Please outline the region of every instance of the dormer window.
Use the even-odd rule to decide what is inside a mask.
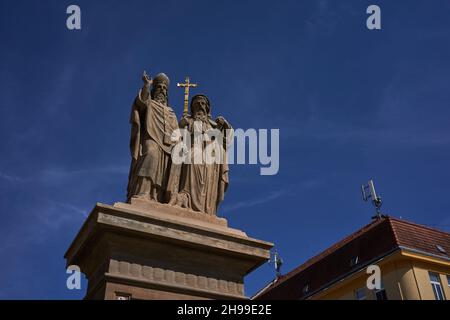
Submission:
[[[440,245],[436,245],[437,250],[442,253],[445,254],[446,254],[446,250],[441,246]]]

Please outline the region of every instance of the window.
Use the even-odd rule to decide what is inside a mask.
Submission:
[[[436,300],[444,300],[444,296],[441,285],[439,274],[431,272],[429,272],[429,274],[430,280],[434,295]]]
[[[450,275],[447,275],[447,283],[450,288]]]
[[[309,291],[309,284],[306,284],[303,288],[302,290],[303,294],[307,294]]]
[[[357,263],[358,265],[359,260],[358,256],[355,256],[351,258],[350,261],[350,266],[352,267],[356,265]]]
[[[357,300],[366,300],[366,293],[365,288],[360,288],[355,291],[355,296]]]
[[[381,280],[381,288],[376,290],[375,289],[375,294],[376,300],[388,300],[387,297],[383,282]]]
[[[116,292],[116,300],[131,300],[131,294],[119,292]]]
[[[385,289],[380,289],[375,292],[376,298],[376,300],[388,300]]]
[[[441,246],[440,245],[436,245],[437,250],[441,253],[446,254],[446,250]]]

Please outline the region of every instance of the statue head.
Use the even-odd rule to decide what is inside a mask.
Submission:
[[[210,112],[210,104],[209,99],[204,95],[200,94],[192,97],[191,101],[190,110],[191,115],[193,118],[201,120],[205,120],[211,117]]]
[[[170,82],[170,81],[166,74],[162,73],[159,73],[153,80],[151,95],[152,99],[153,99],[159,102],[167,105],[168,103],[168,89]]]

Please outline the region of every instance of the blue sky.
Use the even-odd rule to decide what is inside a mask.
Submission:
[[[55,1],[21,1],[3,0],[0,4],[0,216],[0,299],[78,299],[84,296],[86,285],[79,291],[67,291],[64,253],[96,202],[111,203],[124,200],[130,156],[128,147],[130,106],[142,83],[140,79],[143,69],[154,75],[162,70],[171,77],[170,101],[179,116],[182,110],[183,91],[173,85],[188,75],[200,86],[195,92],[207,94],[211,100],[213,116],[222,115],[236,128],[280,128],[280,172],[274,176],[260,176],[257,165],[232,165],[230,187],[220,211],[232,227],[245,230],[250,236],[274,242],[285,262],[282,271],[287,272],[335,242],[369,222],[374,208],[361,200],[359,186],[372,177],[384,201],[383,212],[450,231],[450,170],[450,89],[449,1],[302,1]],[[264,265],[246,278],[246,292],[250,296],[274,277],[272,266]],[[82,13],[82,30],[69,32],[66,27],[66,7],[78,3]],[[382,30],[370,31],[366,28],[366,9],[371,3],[381,6]]]

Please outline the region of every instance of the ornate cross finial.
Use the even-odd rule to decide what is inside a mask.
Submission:
[[[183,115],[186,115],[188,112],[189,94],[189,88],[192,87],[197,87],[197,84],[191,83],[189,77],[186,77],[185,82],[186,83],[177,83],[177,87],[183,87],[185,88],[184,105]]]

